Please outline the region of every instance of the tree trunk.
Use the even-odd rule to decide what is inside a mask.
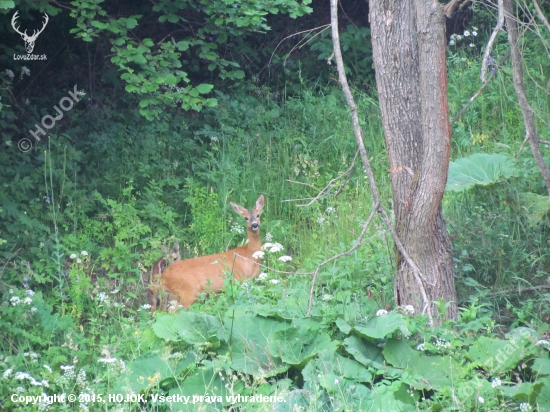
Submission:
[[[450,153],[450,131],[448,115],[445,49],[445,23],[442,5],[434,0],[370,0],[370,18],[374,61],[377,86],[391,172],[396,230],[406,250],[421,270],[425,289],[431,302],[443,299],[448,305],[446,316],[454,320],[457,314],[457,303],[451,246],[441,209],[441,204],[447,177]],[[420,312],[422,308],[419,290],[414,280],[412,269],[396,250],[398,264],[394,290],[396,305],[411,304]]]

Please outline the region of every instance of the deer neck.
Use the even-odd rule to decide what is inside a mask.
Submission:
[[[252,254],[257,251],[261,250],[261,246],[260,235],[259,230],[254,231],[252,230],[247,230],[248,243],[246,245],[248,251]]]

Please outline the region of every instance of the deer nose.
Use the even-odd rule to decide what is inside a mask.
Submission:
[[[251,227],[253,231],[254,230],[257,230],[259,228],[259,224],[257,223],[252,223]]]

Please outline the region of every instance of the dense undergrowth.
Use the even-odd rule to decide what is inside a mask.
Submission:
[[[382,223],[376,219],[359,249],[323,268],[313,290],[311,316],[307,316],[312,275],[287,273],[313,271],[320,262],[353,246],[372,207],[366,179],[359,165],[333,183],[333,194],[304,207],[308,200],[352,165],[355,152],[348,111],[336,84],[315,87],[302,80],[301,92],[281,100],[279,93],[254,82],[218,96],[219,105],[195,116],[167,115],[154,122],[143,121],[129,96],[125,109],[88,105],[33,152],[19,153],[7,134],[2,136],[0,210],[1,221],[0,392],[5,410],[239,410],[243,411],[476,410],[550,410],[550,368],[548,335],[549,295],[544,289],[518,293],[527,287],[548,284],[550,266],[547,206],[534,204],[545,189],[529,152],[523,149],[513,171],[469,190],[448,191],[443,206],[453,242],[461,318],[430,329],[424,316],[413,316],[409,307],[393,308],[393,246]],[[249,207],[261,192],[268,200],[262,218],[262,240],[268,243],[262,276],[241,284],[228,281],[223,294],[202,297],[187,313],[150,315],[145,294],[152,262],[161,256],[160,245],[181,242],[184,258],[225,250],[243,242],[243,222],[227,207],[230,200]],[[522,142],[523,131],[509,72],[505,68],[453,128],[453,160],[481,153],[515,157]],[[391,208],[388,168],[376,97],[356,89],[365,139],[386,207]],[[476,91],[479,55],[457,46],[449,54],[449,95],[451,116]],[[28,405],[11,400],[11,396],[76,395],[76,402]],[[548,112],[547,96],[535,88],[530,91],[537,109]],[[145,402],[125,402],[108,394],[142,394]],[[8,130],[13,110],[4,105],[0,113],[3,130]],[[548,129],[540,120],[541,139],[547,139]],[[172,405],[159,396],[180,395]],[[289,263],[278,260],[282,254],[293,257]]]

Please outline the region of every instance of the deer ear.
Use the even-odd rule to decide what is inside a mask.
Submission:
[[[172,250],[175,252],[179,252],[179,243],[180,242],[176,241],[174,242],[174,246]]]
[[[264,198],[263,194],[261,195],[260,195],[256,202],[255,206],[255,210],[258,212],[259,212],[263,209],[264,205]]]
[[[239,214],[244,217],[248,217],[248,210],[243,207],[232,202],[230,202],[231,205],[235,212]]]
[[[162,248],[163,253],[168,254],[170,253],[170,249],[167,247],[163,245],[161,245],[161,250]]]

